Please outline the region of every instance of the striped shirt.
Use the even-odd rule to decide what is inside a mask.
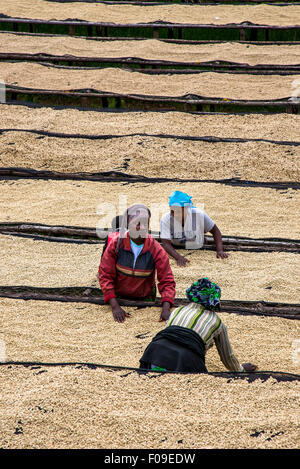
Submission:
[[[200,336],[204,343],[206,350],[215,344],[222,362],[227,369],[231,371],[244,371],[244,369],[235,356],[232,350],[227,333],[226,327],[216,313],[212,311],[204,309],[202,305],[195,303],[189,303],[188,305],[179,307],[173,311],[165,327],[168,327],[174,325],[184,327],[193,330]]]

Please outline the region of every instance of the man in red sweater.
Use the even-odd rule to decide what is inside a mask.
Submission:
[[[119,305],[117,298],[154,300],[156,291],[155,275],[157,271],[158,289],[161,295],[162,309],[160,320],[167,320],[170,315],[170,306],[174,303],[175,293],[175,283],[168,256],[164,249],[148,233],[151,214],[148,208],[140,204],[135,204],[127,209],[123,217],[120,231],[112,236],[110,242],[102,256],[99,268],[99,279],[100,287],[104,295],[104,300],[111,305],[113,316],[117,322],[124,322],[129,315]]]

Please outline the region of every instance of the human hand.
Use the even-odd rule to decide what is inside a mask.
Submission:
[[[124,322],[126,317],[130,317],[130,314],[125,311],[118,305],[119,306],[115,306],[112,310],[113,315],[114,319],[117,322],[122,323]]]
[[[243,363],[242,365],[245,371],[248,372],[253,372],[257,370],[257,366],[253,364],[249,363]]]
[[[219,258],[223,259],[228,258],[229,254],[225,252],[222,250],[218,250],[216,256],[218,258]]]
[[[162,310],[161,315],[159,321],[159,322],[166,321],[169,319],[170,313],[170,303],[168,302],[164,302],[162,306]]]
[[[187,266],[187,265],[190,261],[183,256],[180,256],[177,260],[177,265],[181,267],[183,267]]]

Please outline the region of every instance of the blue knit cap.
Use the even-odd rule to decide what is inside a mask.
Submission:
[[[191,201],[192,197],[185,193],[180,191],[176,191],[176,190],[170,195],[169,200],[169,206],[178,206],[182,207],[189,206],[194,207],[192,200]]]

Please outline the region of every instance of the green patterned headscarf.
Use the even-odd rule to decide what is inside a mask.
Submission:
[[[192,284],[186,291],[186,295],[190,302],[200,303],[207,309],[211,310],[220,309],[220,304],[221,290],[219,286],[213,282],[212,282],[207,278],[202,278]]]

